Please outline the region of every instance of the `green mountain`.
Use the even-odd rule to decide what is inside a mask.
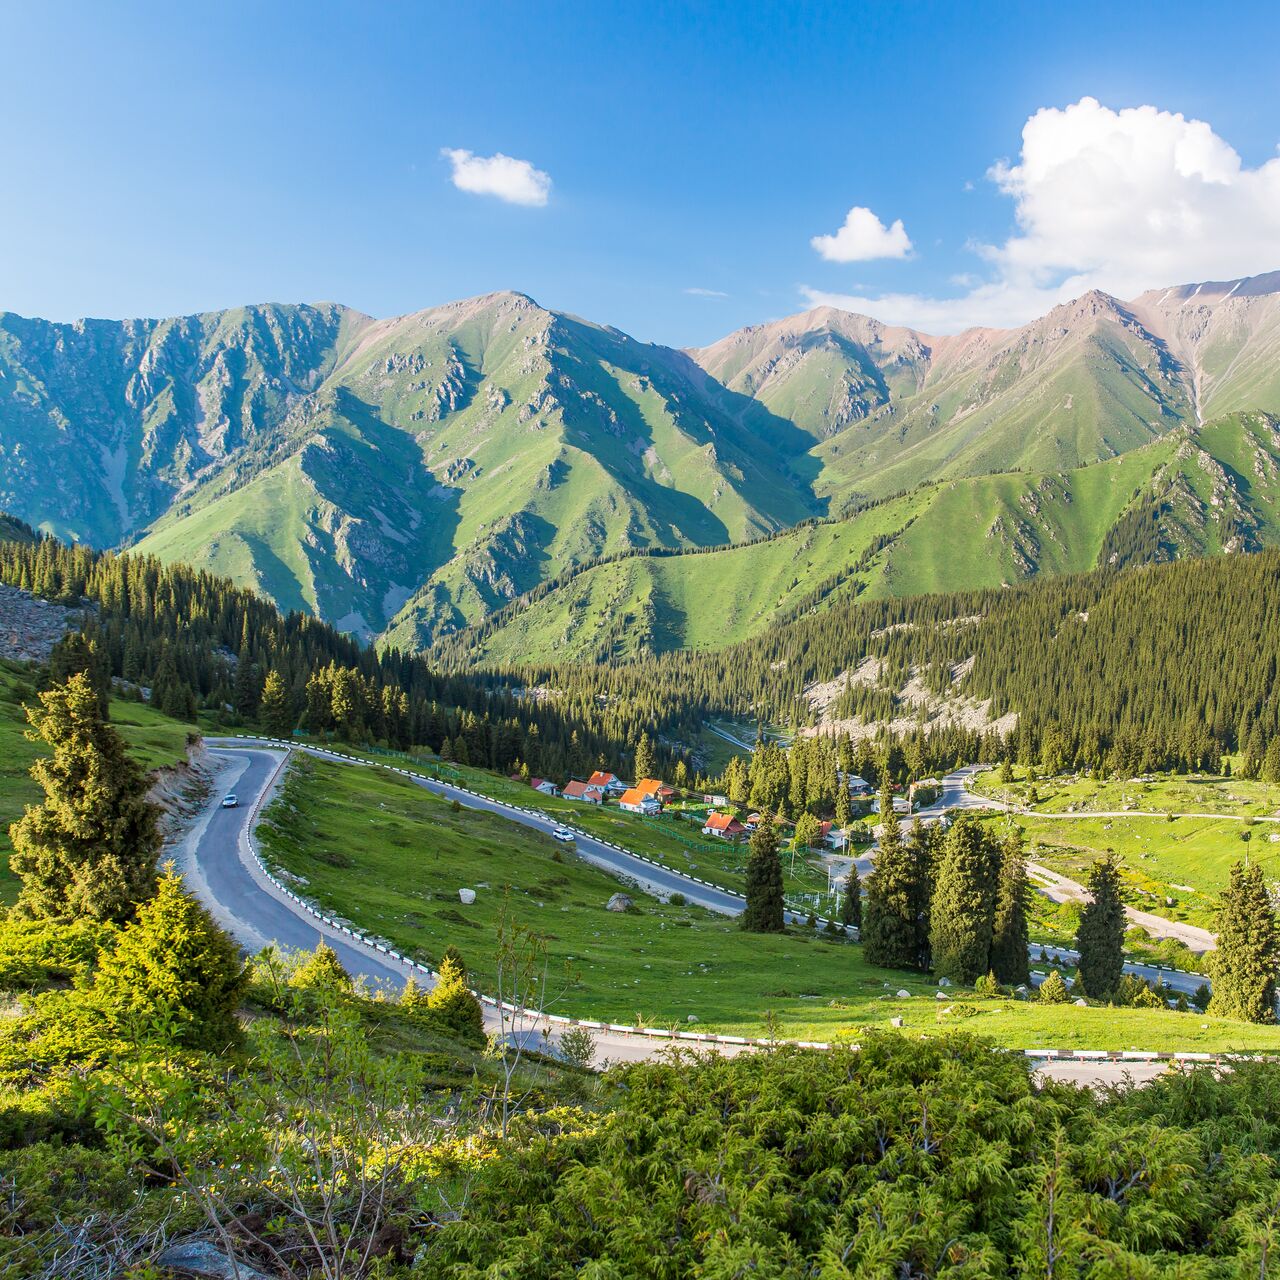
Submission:
[[[528,660],[606,660],[635,653],[723,647],[784,621],[860,595],[868,599],[1011,585],[1037,575],[1081,572],[1099,566],[1258,550],[1280,544],[1280,419],[1264,414],[1234,414],[1200,427],[1186,427],[1115,458],[1066,471],[978,476],[931,483],[846,518],[809,524],[752,544],[674,556],[634,555],[579,571],[560,584],[510,605],[480,626],[438,642],[437,655],[450,663],[504,664]]]
[[[692,353],[637,342],[617,330],[545,310],[522,294],[498,293],[380,322],[335,304],[253,307],[169,320],[46,322],[0,313],[0,507],[43,530],[105,547],[130,546],[227,575],[287,608],[312,612],[357,635],[420,649],[470,629],[520,600],[585,568],[632,551],[683,551],[752,542],[749,552],[718,552],[698,565],[751,563],[747,576],[704,576],[693,560],[654,558],[606,576],[574,578],[572,644],[606,652],[706,643],[794,608],[826,577],[885,593],[1001,580],[1095,563],[1106,536],[1137,538],[1135,495],[1185,446],[1231,469],[1206,423],[1237,411],[1280,411],[1280,275],[1154,291],[1126,304],[1094,292],[1017,331],[976,330],[940,339],[827,308],[746,330]],[[1213,518],[1198,529],[1188,508],[1186,532],[1169,532],[1170,546],[1216,550]],[[1265,538],[1270,518],[1251,509],[1245,520]],[[805,521],[858,513],[845,527]],[[759,541],[800,525],[789,541]]]

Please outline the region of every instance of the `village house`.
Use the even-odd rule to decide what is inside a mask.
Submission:
[[[651,816],[660,814],[662,806],[655,796],[642,793],[638,787],[629,789],[623,793],[619,800],[619,807],[624,811]]]
[[[704,803],[710,806],[717,807],[722,807],[728,804],[728,797],[718,794],[705,794],[702,798]]]
[[[671,800],[675,793],[674,787],[657,779],[645,778],[638,781],[635,785],[635,789],[645,795],[652,796],[664,804]]]
[[[851,795],[855,797],[870,795],[873,789],[865,779],[858,775],[850,773],[842,776]]]
[[[553,781],[535,777],[529,778],[529,785],[535,790],[547,796],[556,796],[560,795],[560,790]]]
[[[587,782],[572,779],[563,789],[563,798],[576,801],[599,805],[603,803],[604,793],[602,789],[591,785]]]
[[[597,770],[592,773],[587,781],[587,786],[599,789],[605,796],[613,796],[620,795],[629,789],[628,785],[611,772]]]
[[[716,837],[729,840],[738,840],[747,833],[747,828],[732,814],[712,813],[707,816],[706,823],[701,831],[703,835]]]

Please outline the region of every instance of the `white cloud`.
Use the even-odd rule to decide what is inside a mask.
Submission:
[[[699,287],[689,287],[682,290],[686,295],[710,299],[727,299],[729,295],[725,292],[717,290]]]
[[[552,184],[549,174],[536,168],[529,162],[498,153],[488,157],[482,157],[463,149],[442,148],[442,153],[450,162],[452,168],[451,177],[454,186],[460,190],[474,194],[493,196],[506,202],[528,206],[543,206],[547,204]]]
[[[811,246],[827,261],[846,263],[888,258],[906,258],[913,248],[900,218],[887,228],[870,208],[855,206],[849,210],[844,223],[833,235],[816,235],[811,240]]]
[[[820,300],[935,332],[953,332],[972,325],[1008,326],[1024,323],[1055,305],[1096,287],[1125,299],[1154,287],[1255,274],[1280,268],[1280,156],[1251,169],[1207,123],[1146,105],[1115,111],[1089,97],[1064,108],[1042,108],[1024,124],[1019,162],[994,164],[987,177],[1014,202],[1015,231],[1002,244],[970,246],[988,266],[989,276],[958,298],[942,299],[912,294],[866,297],[801,290],[812,304]]]

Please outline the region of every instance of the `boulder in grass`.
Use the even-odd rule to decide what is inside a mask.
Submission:
[[[250,1266],[240,1259],[233,1260],[208,1241],[191,1241],[166,1248],[156,1260],[161,1268],[206,1280],[270,1280],[264,1273]]]
[[[633,901],[628,895],[620,893],[615,893],[608,901],[606,905],[606,909],[613,912],[624,912],[630,909],[633,905]]]
[[[459,898],[461,903],[465,905],[470,905],[474,903],[476,899],[476,895],[475,890],[468,888],[463,888],[459,890]]]
[[[899,989],[896,994],[898,998],[910,998],[911,994],[907,989]]]
[[[904,1025],[904,1019],[898,1015],[890,1019],[890,1026],[896,1028],[902,1028]]]

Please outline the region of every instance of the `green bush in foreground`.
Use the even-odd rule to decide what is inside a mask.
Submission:
[[[1023,1063],[971,1037],[956,1035],[924,1043],[886,1036],[866,1037],[861,1051],[809,1052],[785,1049],[731,1059],[680,1057],[614,1071],[613,1109],[589,1130],[537,1138],[510,1150],[479,1179],[462,1219],[443,1226],[426,1259],[428,1273],[468,1280],[494,1276],[693,1277],[971,1278],[1042,1277],[1264,1277],[1278,1238],[1276,1158],[1280,1153],[1280,1067],[1250,1063],[1217,1080],[1208,1072],[1166,1077],[1144,1089],[1099,1096],[1064,1085],[1034,1086]]]

